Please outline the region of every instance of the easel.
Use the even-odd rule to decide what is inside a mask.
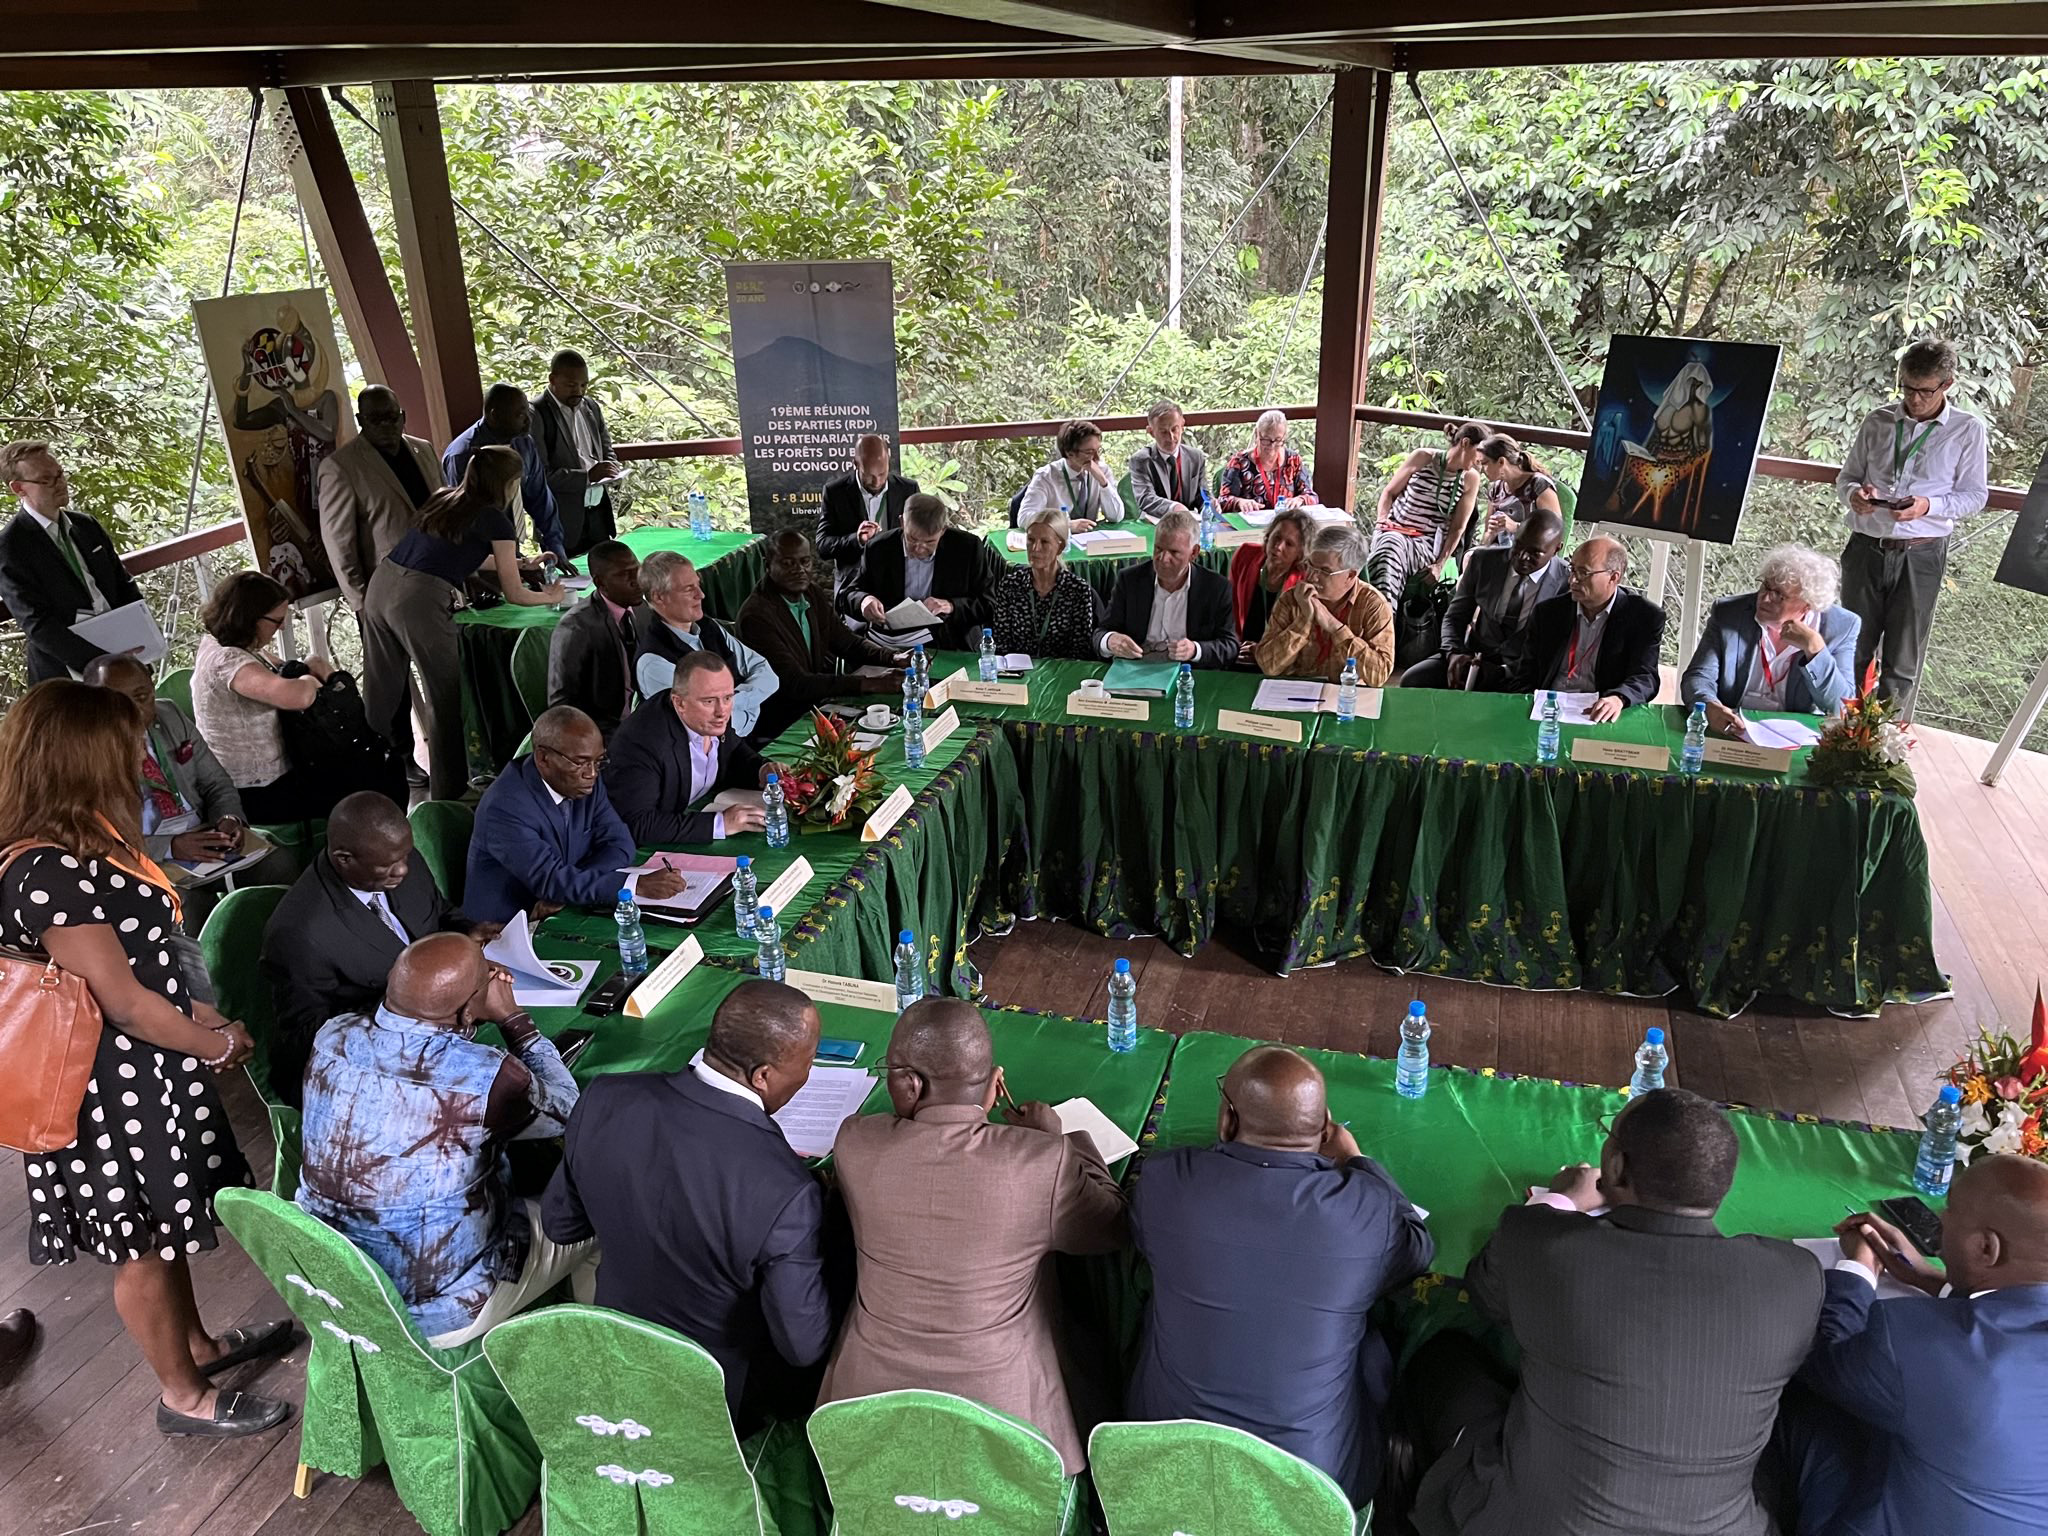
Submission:
[[[1628,534],[1646,538],[1652,545],[1648,579],[1645,590],[1651,600],[1662,606],[1674,544],[1683,547],[1683,570],[1677,655],[1681,672],[1697,644],[1703,621],[1706,547],[1702,541],[1673,531],[1604,523],[1595,525],[1591,533],[1619,540]]]
[[[1987,786],[1996,786],[2007,763],[2033,728],[2048,700],[2048,660],[2044,660],[2017,712],[1993,750],[1980,776],[1980,781]]]

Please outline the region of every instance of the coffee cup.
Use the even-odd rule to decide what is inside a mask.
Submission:
[[[872,731],[885,731],[893,724],[893,716],[887,705],[875,705],[869,707],[861,717],[861,725]]]
[[[1098,699],[1104,696],[1106,692],[1104,681],[1098,678],[1091,678],[1080,681],[1077,692],[1092,699]]]

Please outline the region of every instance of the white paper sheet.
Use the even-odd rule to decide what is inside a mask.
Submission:
[[[937,626],[941,621],[920,599],[906,598],[884,614],[882,623],[889,631],[898,632]]]
[[[762,792],[757,789],[734,788],[723,791],[700,809],[708,812],[716,813],[741,807],[763,808],[765,804]]]
[[[81,621],[71,626],[73,633],[107,653],[114,654],[135,651],[139,660],[152,665],[166,654],[168,645],[160,627],[145,602],[137,601]]]
[[[820,1157],[830,1153],[841,1123],[858,1113],[877,1081],[873,1074],[856,1067],[813,1067],[805,1086],[773,1116],[793,1151],[803,1157]],[[690,1059],[693,1067],[703,1060],[701,1049]]]
[[[1112,1164],[1136,1151],[1138,1143],[1108,1118],[1088,1097],[1075,1097],[1053,1107],[1065,1132],[1087,1131],[1104,1162]]]
[[[1594,725],[1587,712],[1601,697],[1595,692],[1568,692],[1560,690],[1556,695],[1559,706],[1559,722],[1564,725]],[[1547,691],[1537,691],[1532,697],[1531,720],[1540,722],[1543,718]]]
[[[544,961],[534,953],[526,912],[518,911],[484,950],[485,958],[502,966],[514,976],[514,1000],[523,1008],[573,1006],[579,1003],[597,968],[596,961]]]
[[[694,870],[678,870],[682,883],[681,889],[674,896],[663,898],[651,897],[639,891],[636,876],[634,887],[636,904],[640,907],[660,911],[692,912],[703,906],[726,876],[718,873]]]
[[[1792,1239],[1798,1246],[1815,1255],[1824,1269],[1832,1269],[1843,1257],[1838,1239],[1831,1235],[1826,1237]],[[1921,1292],[1894,1279],[1887,1273],[1880,1269],[1876,1293],[1878,1299],[1893,1299],[1925,1296]]]
[[[1240,514],[1248,524],[1255,528],[1264,528],[1270,525],[1277,515],[1276,510],[1266,509],[1261,509]]]
[[[274,849],[266,840],[252,833],[245,833],[241,851],[229,859],[195,862],[168,860],[165,868],[180,887],[204,885],[251,867],[269,855]],[[197,823],[196,816],[169,818],[158,826],[158,832],[174,835],[179,831],[191,830]],[[192,824],[180,828],[172,826],[178,820]]]
[[[1755,746],[1789,749],[1796,749],[1813,746],[1819,739],[1819,732],[1798,720],[1748,720],[1743,737]]]
[[[1256,711],[1275,713],[1315,712],[1337,715],[1338,685],[1302,679],[1273,678],[1264,680],[1258,686],[1252,708]],[[1379,719],[1383,698],[1382,689],[1360,685],[1355,692],[1355,718],[1366,720]]]

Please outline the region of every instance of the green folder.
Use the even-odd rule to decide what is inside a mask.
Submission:
[[[1115,695],[1147,697],[1164,697],[1172,690],[1179,671],[1179,662],[1119,659],[1113,662],[1104,680],[1106,690]]]

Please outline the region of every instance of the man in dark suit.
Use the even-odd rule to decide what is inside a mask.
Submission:
[[[816,585],[816,563],[809,538],[798,528],[788,528],[770,537],[765,579],[740,607],[736,627],[739,639],[767,660],[778,681],[777,690],[763,707],[756,733],[762,740],[771,740],[826,699],[899,692],[901,679],[895,675],[860,675],[854,670],[866,664],[901,668],[907,657],[879,647],[857,635],[833,606],[831,596]]]
[[[980,630],[992,622],[995,592],[1005,564],[988,540],[975,533],[948,527],[946,506],[934,496],[920,492],[906,501],[901,528],[873,538],[863,551],[854,581],[838,595],[839,610],[877,626],[877,637],[887,644],[887,634],[880,628],[886,613],[907,598],[917,598],[942,621],[934,637],[941,649],[973,649]]]
[[[548,669],[548,705],[574,705],[590,716],[608,741],[638,697],[633,667],[638,645],[639,559],[625,544],[608,539],[589,549],[587,565],[595,589],[587,600],[564,615],[551,638]]]
[[[1598,724],[1616,720],[1626,706],[1649,703],[1660,687],[1659,663],[1665,618],[1661,605],[1622,586],[1629,562],[1625,549],[1614,539],[1594,537],[1581,544],[1571,560],[1568,595],[1538,603],[1531,616],[1527,642],[1509,673],[1508,692],[1529,692],[1537,689],[1598,694],[1588,714]]]
[[[871,540],[900,526],[904,505],[920,488],[915,480],[891,472],[888,440],[873,433],[856,439],[850,472],[827,482],[823,489],[817,538],[818,559],[832,564],[835,596],[852,584],[863,551]]]
[[[1781,1413],[1778,1441],[1797,1477],[1800,1536],[2014,1536],[2041,1531],[2048,1516],[2048,1470],[2038,1452],[2038,1426],[2048,1409],[2048,1164],[2014,1155],[1980,1156],[1955,1177],[1942,1222],[1943,1273],[1927,1263],[1898,1229],[1866,1212],[1837,1227],[1843,1259],[1828,1275],[1819,1336]],[[1874,1299],[1881,1268],[1929,1298]]]
[[[849,1279],[850,1257],[843,1232],[830,1241],[823,1190],[771,1118],[807,1081],[820,1033],[820,1016],[805,994],[777,981],[747,980],[717,1007],[701,1060],[677,1073],[602,1074],[586,1089],[568,1123],[563,1158],[541,1206],[543,1229],[557,1243],[597,1240],[605,1257],[598,1273],[597,1304],[674,1329],[703,1346],[723,1369],[728,1407],[742,1437],[766,1417],[801,1417],[815,1400],[819,1368],[833,1337],[845,1290],[828,1285],[828,1271]]]
[[[622,724],[613,741],[606,777],[612,800],[634,837],[643,845],[664,846],[705,843],[764,826],[764,813],[759,805],[739,805],[716,813],[690,809],[699,802],[728,788],[759,789],[774,768],[732,730],[734,677],[724,659],[709,651],[693,651],[678,660],[669,692],[651,698]]]
[[[29,683],[79,674],[101,649],[71,632],[72,624],[142,600],[108,534],[95,519],[72,509],[71,489],[62,467],[44,441],[13,441],[0,448],[0,473],[21,508],[0,530],[0,596],[27,640],[27,674]]]
[[[1175,401],[1162,398],[1150,406],[1145,427],[1152,441],[1129,459],[1128,478],[1139,515],[1147,522],[1156,523],[1164,514],[1177,508],[1193,514],[1199,513],[1201,498],[1210,486],[1206,457],[1200,447],[1184,441],[1185,422],[1183,412]]]
[[[1566,594],[1569,582],[1568,566],[1557,556],[1564,529],[1558,512],[1539,507],[1530,511],[1512,545],[1481,548],[1469,553],[1442,622],[1442,653],[1414,664],[1401,677],[1401,686],[1500,691],[1523,647],[1533,612],[1541,603]]]
[[[1149,1161],[1131,1205],[1134,1244],[1152,1269],[1154,1285],[1141,1355],[1126,1398],[1130,1417],[1151,1420],[1194,1419],[1238,1427],[1308,1461],[1335,1478],[1355,1506],[1372,1499],[1384,1448],[1381,1421],[1391,1392],[1393,1363],[1386,1341],[1368,1325],[1368,1312],[1383,1294],[1425,1270],[1435,1250],[1422,1218],[1384,1169],[1361,1154],[1351,1132],[1329,1119],[1321,1072],[1292,1049],[1267,1045],[1242,1055],[1224,1078],[1216,1147],[1182,1147]]]
[[[1239,648],[1233,593],[1227,578],[1196,563],[1196,522],[1185,510],[1169,510],[1157,519],[1153,559],[1138,563],[1118,576],[1096,644],[1101,656],[1112,659],[1159,658],[1206,668],[1227,668],[1235,664]]]
[[[599,775],[606,762],[605,742],[594,721],[572,706],[555,706],[534,721],[532,754],[511,764],[485,792],[477,806],[466,871],[465,902],[476,918],[502,924],[516,911],[528,910],[536,922],[565,907],[611,905],[625,882],[620,871],[637,863],[636,842],[610,801]],[[674,896],[681,888],[680,876],[664,870],[641,876],[636,889],[653,897]]]
[[[1779,1395],[1806,1355],[1821,1308],[1823,1277],[1812,1256],[1788,1242],[1754,1236],[1722,1237],[1713,1216],[1733,1181],[1740,1149],[1725,1113],[1692,1093],[1662,1088],[1632,1100],[1613,1122],[1598,1168],[1569,1166],[1527,1206],[1509,1208],[1465,1276],[1469,1296],[1483,1317],[1510,1330],[1521,1353],[1520,1383],[1513,1391],[1489,1375],[1470,1335],[1443,1332],[1419,1351],[1407,1370],[1425,1453],[1435,1455],[1418,1493],[1412,1520],[1422,1536],[1765,1536],[1771,1525],[1752,1488],[1758,1459],[1769,1439]]]
[[[583,355],[565,348],[551,357],[547,386],[533,406],[532,430],[569,555],[579,554],[616,535],[615,512],[609,484],[622,474],[599,400],[591,395],[589,369]]]
[[[360,792],[342,799],[330,814],[326,847],[277,906],[265,928],[260,961],[276,998],[274,1032],[269,1053],[271,1085],[276,1096],[297,1108],[301,1101],[304,1071],[314,1037],[327,1021],[347,1013],[372,1013],[383,995],[392,964],[411,941],[443,931],[470,933],[482,943],[495,936],[501,924],[474,924],[442,895],[423,861],[416,860],[409,823],[393,801],[376,792]]]

